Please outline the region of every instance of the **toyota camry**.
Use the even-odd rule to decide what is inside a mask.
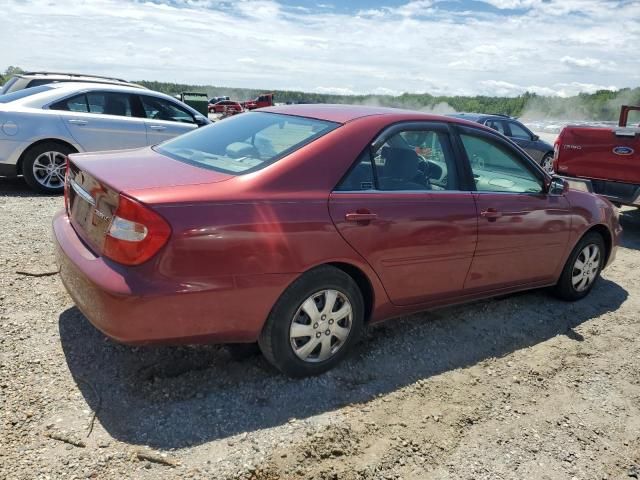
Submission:
[[[69,155],[65,185],[65,208],[53,221],[61,278],[78,307],[93,325],[116,341],[134,344],[163,343],[258,343],[267,360],[291,377],[319,374],[339,363],[352,349],[365,325],[431,308],[547,286],[562,299],[578,300],[590,292],[603,268],[613,260],[621,232],[615,209],[608,201],[546,173],[514,143],[487,127],[463,120],[400,110],[351,106],[301,105],[268,108],[236,116],[154,146],[135,150]]]

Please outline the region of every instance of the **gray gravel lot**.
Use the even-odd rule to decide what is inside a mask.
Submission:
[[[21,180],[0,180],[0,478],[169,478],[460,479],[597,479],[640,478],[640,210],[623,209],[624,245],[587,300],[572,304],[560,302],[541,290],[417,315],[371,328],[353,356],[335,371],[313,379],[292,380],[275,373],[259,355],[235,361],[224,347],[129,347],[115,344],[96,331],[76,309],[56,276],[29,276],[15,272],[42,273],[55,271],[50,229],[51,216],[64,205],[62,198],[31,195]]]

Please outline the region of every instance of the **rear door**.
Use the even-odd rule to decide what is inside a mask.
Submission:
[[[408,305],[440,300],[458,294],[462,290],[476,244],[477,215],[472,192],[461,190],[460,175],[453,153],[447,124],[417,122],[397,125],[384,132],[360,157],[342,181],[331,194],[329,204],[332,219],[345,240],[369,263],[379,276],[392,302],[398,305]]]
[[[477,129],[458,126],[460,148],[473,178],[473,188],[478,210],[478,236],[477,247],[465,286],[470,292],[492,290],[536,283],[547,283],[553,280],[563,260],[570,233],[570,204],[563,195],[549,195],[546,191],[544,172],[516,149],[497,135]]]
[[[142,104],[146,119],[145,119],[147,142],[148,145],[154,145],[197,128],[195,117],[186,109],[177,103],[166,99],[148,95],[138,95]]]
[[[49,108],[60,112],[59,114],[73,138],[86,151],[114,150],[141,147],[146,146],[146,132],[144,120],[135,116],[131,96],[127,93],[108,91],[89,91],[62,100],[52,104]]]

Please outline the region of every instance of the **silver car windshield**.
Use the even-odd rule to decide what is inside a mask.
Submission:
[[[324,135],[339,126],[338,123],[288,115],[259,112],[241,113],[234,117],[219,121],[210,126],[199,129],[166,142],[154,147],[156,151],[172,158],[201,167],[215,170],[230,174],[241,174],[259,170]]]

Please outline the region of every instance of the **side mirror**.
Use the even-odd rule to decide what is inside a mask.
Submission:
[[[196,115],[195,118],[195,122],[199,127],[204,126],[209,124],[208,119],[201,115]]]
[[[534,134],[533,136],[532,134],[532,141],[537,141],[541,138],[539,136]]]
[[[568,188],[568,183],[562,178],[557,176],[553,176],[550,181],[548,188],[548,194],[557,196],[562,195],[566,192]]]

